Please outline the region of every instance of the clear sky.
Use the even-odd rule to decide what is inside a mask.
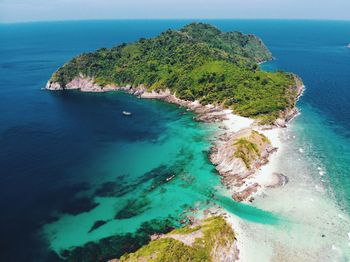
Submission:
[[[350,20],[350,0],[0,0],[0,22],[14,22],[56,20],[106,19],[163,18],[271,18],[306,19],[343,19]]]

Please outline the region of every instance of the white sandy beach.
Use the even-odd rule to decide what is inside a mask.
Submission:
[[[228,219],[237,235],[237,241],[240,252],[239,257],[241,262],[266,261],[349,261],[350,249],[350,220],[348,216],[326,192],[320,179],[313,178],[308,162],[304,160],[303,149],[295,147],[293,143],[294,136],[289,128],[275,128],[270,130],[260,131],[269,138],[273,146],[279,148],[269,159],[269,163],[261,167],[254,177],[250,179],[250,183],[257,182],[263,186],[255,195],[255,201],[251,204],[260,209],[272,212],[281,217],[280,225],[268,225],[250,222],[239,218],[231,213]],[[264,188],[274,181],[273,172],[282,173],[288,177],[289,183],[284,186],[276,188]],[[238,125],[241,129],[246,127],[248,120],[244,120]],[[233,116],[231,122],[233,124],[238,121],[240,117]],[[320,167],[316,172],[321,175],[325,172]]]

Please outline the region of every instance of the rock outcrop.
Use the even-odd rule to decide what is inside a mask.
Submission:
[[[257,192],[257,191],[260,186],[258,183],[255,183],[247,187],[241,191],[237,192],[232,195],[232,198],[237,202],[245,201],[246,200],[251,197],[252,194]]]
[[[277,149],[273,148],[269,140],[263,135],[252,129],[245,129],[227,136],[215,144],[211,151],[210,158],[213,164],[215,164],[218,171],[222,177],[222,183],[229,189],[234,189],[235,191],[233,199],[239,202],[246,200],[254,193],[256,192],[259,186],[257,183],[250,185],[246,184],[247,179],[254,175],[257,169],[268,162],[269,155]]]
[[[79,75],[79,77],[75,77],[73,80],[66,84],[64,88],[57,82],[48,81],[45,88],[48,90],[56,91],[61,90],[79,90],[83,92],[104,92],[118,90],[123,88],[119,87],[118,87],[114,85],[108,85],[104,87],[102,87],[95,83],[93,78],[82,75]]]
[[[151,260],[156,262],[165,261],[204,261],[227,262],[233,262],[238,260],[239,254],[237,247],[235,235],[231,227],[222,216],[215,216],[202,220],[199,225],[189,226],[174,230],[167,234],[163,235],[159,235],[147,245],[138,250],[134,253],[124,255],[118,260],[113,260],[123,262],[149,261]]]
[[[299,113],[299,111],[295,106],[296,103],[302,95],[304,91],[305,87],[302,81],[298,76],[294,75],[294,77],[295,85],[293,86],[288,90],[291,94],[290,96],[293,101],[291,101],[291,104],[293,104],[293,107],[285,110],[280,114],[279,118],[275,120],[274,125],[278,127],[286,127],[288,123],[296,117]]]
[[[197,101],[189,101],[180,99],[175,96],[169,89],[165,89],[160,91],[148,91],[144,85],[132,86],[131,85],[121,86],[112,85],[100,86],[95,83],[93,78],[88,77],[81,75],[75,78],[70,82],[63,88],[59,83],[50,81],[47,84],[45,88],[48,90],[56,91],[63,90],[79,90],[82,92],[99,92],[120,91],[124,91],[128,93],[136,96],[140,98],[151,99],[158,99],[184,107],[196,113],[195,119],[199,121],[212,122],[219,122],[227,119],[227,115],[232,111],[228,110],[225,110],[221,107],[211,105],[207,105],[203,106]]]
[[[283,186],[285,186],[289,181],[288,177],[280,173],[274,173],[273,172],[272,177],[273,178],[271,184],[267,185],[266,186],[270,188],[275,188]]]

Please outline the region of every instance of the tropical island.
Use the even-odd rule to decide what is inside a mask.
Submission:
[[[253,35],[247,35],[237,32],[231,32],[225,33],[210,25],[201,23],[192,23],[178,31],[174,30],[167,30],[155,38],[147,39],[141,39],[135,43],[123,44],[109,49],[103,48],[91,53],[82,54],[74,58],[56,71],[47,85],[47,89],[80,89],[84,91],[105,91],[121,88],[143,89],[149,92],[154,91],[158,92],[168,90],[181,100],[198,101],[203,105],[209,104],[220,105],[226,108],[230,108],[237,114],[243,116],[257,118],[265,123],[271,123],[280,117],[285,117],[288,111],[294,107],[298,91],[296,87],[296,76],[290,73],[280,72],[271,73],[260,70],[258,64],[272,59],[272,55],[260,39]]]
[[[109,49],[103,48],[91,53],[82,54],[74,58],[56,71],[46,85],[47,90],[63,90],[78,89],[84,92],[124,91],[142,98],[161,99],[187,108],[195,112],[197,120],[202,121],[219,123],[221,128],[217,134],[208,157],[215,166],[221,177],[222,183],[231,194],[234,201],[252,202],[261,188],[282,186],[289,181],[283,174],[264,174],[269,177],[267,184],[256,178],[260,168],[268,163],[270,155],[277,151],[273,137],[265,132],[276,127],[284,127],[298,112],[295,105],[303,90],[303,83],[297,75],[280,71],[274,72],[267,72],[260,69],[258,64],[273,59],[272,54],[258,37],[237,32],[222,32],[212,25],[200,23],[192,23],[179,30],[168,30],[153,38],[140,40],[134,43],[124,44]],[[217,212],[212,212],[213,217],[198,223],[191,219],[183,223],[191,226],[156,236],[151,243],[136,251],[141,246],[151,240],[151,235],[157,232],[148,231],[147,241],[124,251],[131,254],[122,256],[120,261],[138,261],[139,256],[149,261],[176,261],[180,253],[185,255],[186,261],[225,261],[234,254],[229,261],[234,261],[238,255],[234,233],[227,229],[227,225],[222,216],[216,217]],[[65,257],[72,261],[81,260],[82,248],[79,252],[67,251]],[[236,250],[233,252],[222,252],[221,256],[214,250]],[[105,254],[108,259],[119,257],[112,254]],[[206,238],[214,238],[213,242],[206,242]],[[191,237],[180,236],[189,233]],[[212,213],[206,210],[207,215]]]

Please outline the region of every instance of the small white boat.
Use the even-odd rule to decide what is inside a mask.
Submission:
[[[130,116],[131,114],[131,112],[125,111],[123,111],[122,114],[126,116]]]
[[[350,48],[350,42],[347,46],[347,48]]]
[[[173,175],[171,176],[167,178],[166,177],[166,182],[168,182],[172,180],[175,176],[176,175]]]

